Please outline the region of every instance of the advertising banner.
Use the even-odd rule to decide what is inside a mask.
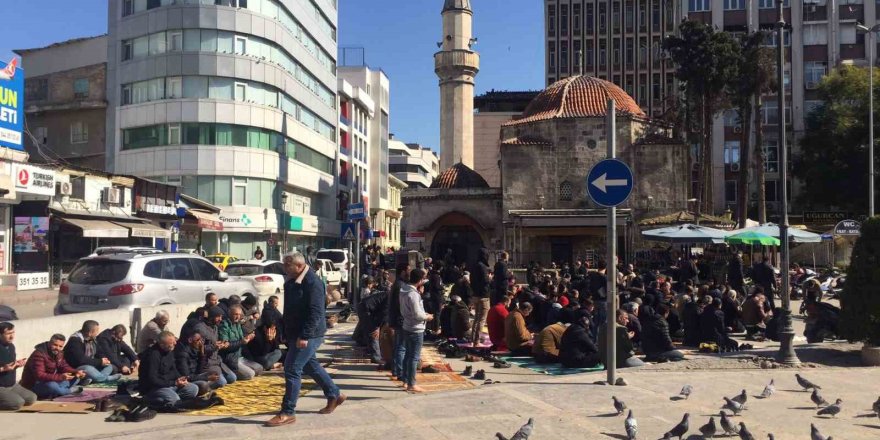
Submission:
[[[0,62],[0,146],[23,151],[24,149],[22,136],[24,119],[24,72],[17,69],[18,59],[14,58],[7,64]]]

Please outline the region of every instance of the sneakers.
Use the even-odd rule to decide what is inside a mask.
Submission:
[[[421,370],[422,373],[430,374],[435,373],[439,373],[438,369],[432,365],[424,366]]]
[[[511,364],[505,361],[498,361],[493,364],[494,369],[495,368],[510,368],[511,366]]]
[[[476,380],[484,380],[486,379],[485,370],[480,369],[474,374],[472,378]]]
[[[471,376],[473,373],[473,366],[469,365],[464,369],[462,375],[467,376]]]
[[[86,386],[90,385],[93,381],[91,378],[86,377],[79,382],[81,386]]]
[[[70,395],[78,395],[82,393],[83,391],[83,387],[81,386],[73,386],[69,388],[70,392]]]

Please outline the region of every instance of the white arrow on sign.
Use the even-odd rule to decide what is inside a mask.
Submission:
[[[607,174],[603,174],[592,182],[593,187],[594,186],[604,193],[607,193],[607,187],[618,186],[627,186],[629,180],[625,179],[608,179]]]

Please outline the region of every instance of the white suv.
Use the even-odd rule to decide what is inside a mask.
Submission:
[[[221,298],[237,295],[242,296],[249,293],[260,298],[252,280],[240,279],[231,279],[205,258],[193,254],[162,253],[158,254],[115,254],[81,259],[60,286],[56,312],[61,313],[77,313],[122,308],[130,308],[167,304],[203,302],[206,294],[215,293]]]
[[[328,260],[333,263],[333,264],[341,274],[341,284],[347,284],[349,277],[349,271],[351,268],[351,260],[349,257],[349,253],[347,249],[322,249],[317,252],[315,259],[321,259]]]

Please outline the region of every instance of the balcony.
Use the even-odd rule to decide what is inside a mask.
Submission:
[[[453,74],[461,71],[475,75],[479,70],[480,62],[480,58],[478,54],[474,52],[466,50],[454,50],[450,51],[443,51],[435,53],[435,72],[452,71]]]
[[[340,123],[346,126],[350,127],[351,125],[351,120],[348,118],[344,116],[340,115],[339,120]]]
[[[827,5],[812,5],[805,3],[804,5],[803,16],[803,22],[826,21],[828,16]]]
[[[851,5],[839,5],[839,20],[855,20],[859,22],[864,22],[864,5],[856,4]]]

